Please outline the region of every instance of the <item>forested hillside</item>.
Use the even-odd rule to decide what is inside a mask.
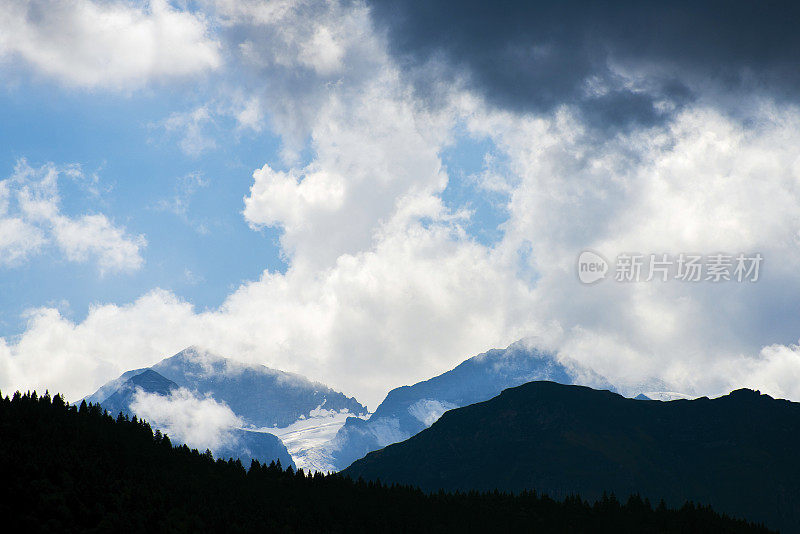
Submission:
[[[673,511],[633,498],[622,505],[610,496],[591,506],[575,497],[559,502],[531,492],[513,496],[498,493],[440,494],[428,495],[416,489],[355,481],[339,476],[314,475],[253,463],[247,471],[239,461],[225,461],[183,446],[173,447],[169,439],[135,418],[111,417],[96,405],[67,406],[60,396],[17,395],[0,399],[0,469],[6,496],[0,503],[5,531],[94,532],[467,532],[502,531],[575,532],[767,532],[762,528],[725,518],[706,508],[688,505]]]

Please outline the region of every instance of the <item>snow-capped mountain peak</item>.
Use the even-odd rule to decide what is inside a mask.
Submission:
[[[111,412],[141,413],[156,421],[172,423],[172,433],[183,431],[189,435],[198,435],[188,431],[192,424],[227,432],[233,429],[237,431],[223,439],[211,432],[220,454],[226,456],[253,457],[253,451],[275,450],[274,443],[267,443],[266,434],[286,437],[290,452],[297,460],[297,466],[309,469],[330,470],[329,464],[317,461],[313,452],[319,444],[332,438],[348,417],[365,417],[368,413],[367,409],[355,399],[299,375],[276,370],[262,365],[244,363],[217,355],[193,345],[147,368],[128,371],[85,399],[90,402],[99,402]],[[179,418],[196,418],[194,422],[174,423]],[[283,465],[290,465],[291,459],[283,458]]]

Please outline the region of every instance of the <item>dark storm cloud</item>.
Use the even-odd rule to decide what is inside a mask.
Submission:
[[[763,91],[779,98],[796,98],[800,92],[800,6],[791,2],[623,2],[609,3],[584,1],[546,2],[451,0],[372,0],[373,16],[378,27],[387,30],[393,55],[415,75],[418,88],[433,94],[434,82],[445,76],[467,75],[470,84],[495,105],[518,111],[546,111],[564,103],[577,105],[596,124],[654,123],[670,111],[669,103],[679,107],[701,91]],[[422,69],[433,61],[443,60],[438,69]]]

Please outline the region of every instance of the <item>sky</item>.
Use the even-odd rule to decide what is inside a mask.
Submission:
[[[749,386],[777,396],[800,401],[800,125],[797,8],[788,2],[623,2],[600,6],[595,3],[360,0],[6,0],[0,6],[0,390],[48,389],[78,399],[129,369],[145,367],[192,344],[231,358],[305,375],[354,396],[373,410],[389,389],[443,373],[472,355],[525,338],[535,346],[583,363],[628,393],[658,389],[710,396]],[[583,251],[591,251],[606,264],[605,276],[587,285],[578,275]],[[697,281],[679,279],[679,258],[699,257],[705,271]],[[642,257],[641,280],[619,278],[621,257]],[[716,255],[727,260],[728,280],[706,277]],[[738,256],[758,261],[758,271],[736,280]],[[649,276],[653,255],[670,264],[665,277]]]

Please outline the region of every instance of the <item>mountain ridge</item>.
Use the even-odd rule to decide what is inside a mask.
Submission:
[[[556,497],[577,494],[590,499],[599,499],[604,491],[612,491],[623,498],[635,492],[656,501],[663,498],[670,505],[679,505],[687,499],[710,504],[719,511],[764,522],[770,527],[796,533],[800,524],[800,463],[792,447],[800,438],[800,405],[742,388],[715,399],[661,401],[628,399],[613,392],[551,382],[532,382],[505,390],[492,399],[446,412],[435,424],[407,440],[370,453],[343,471],[344,476],[419,486],[425,490],[537,490]]]
[[[547,379],[565,383],[587,383],[611,389],[615,388],[605,378],[573,361],[539,349],[526,340],[521,340],[504,349],[492,349],[467,359],[449,371],[410,386],[402,386],[391,390],[369,419],[349,418],[328,446],[332,465],[339,470],[346,468],[354,461],[370,452],[411,437],[429,426],[448,410],[492,398],[504,389],[537,379]]]
[[[118,378],[103,385],[94,393],[84,398],[87,402],[102,403],[121,383],[147,369],[152,369],[178,385],[205,395],[210,395],[219,401],[223,401],[249,425],[256,427],[286,426],[303,416],[308,417],[312,411],[323,405],[330,410],[346,410],[356,415],[367,415],[367,408],[353,397],[349,397],[321,383],[312,381],[300,375],[278,370],[259,364],[248,364],[216,355],[191,345],[172,356],[163,359],[149,367],[127,371]],[[290,398],[297,406],[285,408],[280,407],[279,402]],[[250,396],[242,397],[241,392],[243,387],[249,387]]]

